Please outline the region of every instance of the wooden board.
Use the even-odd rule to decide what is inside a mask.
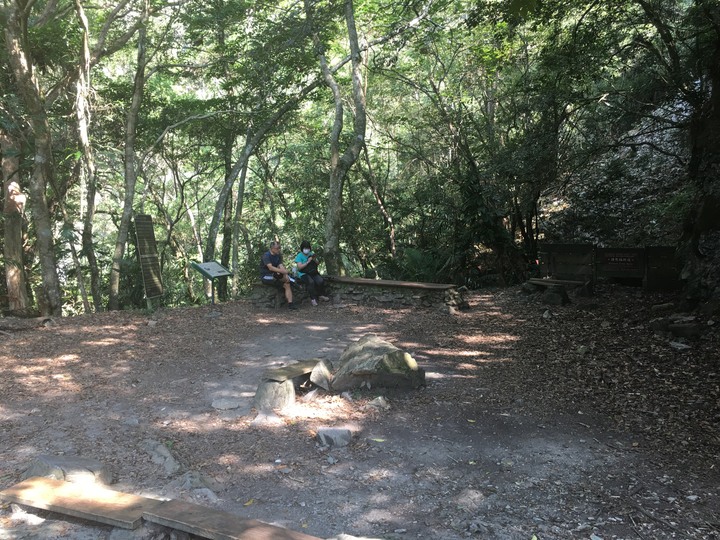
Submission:
[[[0,492],[0,499],[32,507],[51,511],[126,529],[135,529],[140,525],[143,513],[160,505],[163,501],[143,497],[111,490],[98,484],[81,484],[41,477],[33,477]]]
[[[646,261],[645,248],[596,248],[596,275],[599,277],[622,278],[643,278],[645,274]]]
[[[386,286],[410,288],[436,290],[448,290],[457,287],[453,284],[445,284],[403,281],[385,280],[379,280],[364,278],[355,278],[339,276],[327,276],[328,281],[332,282],[359,285],[378,286]]]
[[[539,247],[539,254],[543,274],[555,279],[570,280],[587,279],[592,280],[594,275],[594,245],[590,244],[544,244]]]
[[[143,517],[148,521],[209,539],[216,540],[320,540],[319,538],[268,524],[255,520],[241,518],[233,514],[178,500],[172,500],[144,513]]]
[[[581,281],[575,280],[568,280],[545,278],[529,278],[528,282],[535,285],[544,286],[561,285],[578,286],[582,286],[587,284],[588,282]]]

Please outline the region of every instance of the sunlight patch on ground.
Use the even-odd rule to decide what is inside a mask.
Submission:
[[[70,375],[60,374],[55,374],[50,376],[54,383],[55,388],[60,389],[67,392],[76,393],[81,392],[83,389],[82,383],[74,381]]]
[[[115,338],[107,337],[103,339],[96,341],[87,341],[82,344],[85,346],[91,346],[104,347],[116,345],[126,342],[126,339],[122,336]]]
[[[473,335],[457,336],[460,340],[468,344],[505,344],[515,342],[519,342],[519,337],[514,335],[504,334],[491,335],[485,334],[477,334]]]
[[[58,377],[51,374],[44,374],[40,375],[32,374],[27,374],[15,378],[14,381],[18,384],[26,388],[27,391],[34,391],[41,390],[44,397],[48,397],[52,394],[56,394],[59,391],[74,393],[82,392],[83,386],[69,379],[65,380],[62,376]]]
[[[22,412],[11,412],[7,409],[0,405],[0,420],[7,421],[17,420],[27,416],[27,410],[23,410]]]
[[[508,318],[508,314],[504,312],[499,310],[497,311],[492,311],[488,309],[477,308],[473,308],[483,313],[481,314],[484,316],[495,318]],[[492,309],[496,309],[498,308],[494,308]]]
[[[276,464],[273,462],[269,462],[267,463],[256,463],[251,465],[245,464],[241,465],[242,473],[247,474],[251,474],[260,476],[274,474],[277,468],[278,469],[280,464]],[[237,471],[229,471],[232,472],[239,472]]]
[[[391,478],[395,475],[394,471],[387,469],[381,468],[377,468],[370,471],[361,479],[366,482],[376,482]]]
[[[504,362],[510,359],[506,358],[500,358],[494,357],[492,352],[489,352],[473,350],[461,351],[449,349],[432,349],[424,351],[425,354],[437,356],[445,356],[449,355],[453,357],[463,358],[472,357],[483,363],[496,363],[500,361]],[[482,359],[482,357],[488,357],[488,360]]]
[[[296,401],[295,403],[283,410],[281,416],[289,418],[290,424],[299,419],[311,419],[329,422],[347,418],[354,410],[352,404],[343,399],[336,396],[330,396],[323,399],[317,399],[307,403],[300,401]],[[352,431],[360,430],[358,426],[345,426]]]
[[[441,355],[451,353],[455,357],[481,356],[488,356],[491,354],[483,351],[471,350],[464,350],[442,349],[438,350],[434,350],[426,351],[432,354]]]
[[[474,372],[478,365],[471,365],[470,374],[458,373],[449,374],[447,373],[430,372],[426,372],[426,380],[433,380],[439,382],[437,383],[451,381],[455,379],[461,379],[461,380],[477,378],[477,376]],[[468,370],[467,366],[464,370]],[[506,359],[507,362],[511,359]]]
[[[175,431],[179,431],[196,434],[210,434],[218,429],[218,423],[209,415],[205,413],[201,414],[193,415],[189,417],[171,421],[167,424],[165,419],[158,419],[152,423],[156,428],[161,430],[170,427]],[[242,431],[246,427],[239,424],[235,425],[223,425],[221,428],[227,431]]]
[[[134,335],[144,325],[132,324],[119,324],[117,325],[84,326],[73,328],[61,328],[57,330],[58,334],[71,340],[78,334],[93,335],[111,336],[114,338],[122,339],[128,336]]]
[[[56,360],[56,361],[66,363],[72,363],[76,362],[81,361],[81,360],[78,354],[66,354],[59,356]]]
[[[365,516],[365,519],[371,523],[376,523],[393,522],[393,520],[397,518],[391,511],[381,508],[376,508],[368,511]],[[390,498],[386,495],[382,495],[378,494],[370,498],[370,502],[379,506],[385,506]]]
[[[456,365],[459,370],[473,370],[477,369],[477,364],[501,364],[506,363],[513,362],[513,359],[509,358],[500,358],[496,357],[489,360],[476,358],[474,363],[463,362]]]
[[[330,327],[329,326],[311,325],[306,325],[306,328],[310,331],[318,331],[318,332],[322,331],[326,331],[330,329]]]

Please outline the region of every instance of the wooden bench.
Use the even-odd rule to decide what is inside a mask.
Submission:
[[[543,278],[531,278],[527,281],[534,285],[548,287],[556,285],[565,286],[574,286],[578,287],[585,286],[589,286],[592,281],[569,280],[561,279]]]
[[[326,276],[326,280],[332,283],[341,283],[379,287],[385,286],[431,290],[449,290],[457,287],[451,284],[442,284],[419,282],[400,281],[379,279],[359,278],[340,276]]]
[[[469,307],[455,284],[447,284],[363,278],[340,276],[326,276],[326,286],[334,297],[334,301],[338,303],[344,300],[360,304],[372,304],[390,307],[427,307],[440,306],[450,309],[465,309]]]
[[[526,281],[532,285],[545,288],[549,290],[553,287],[559,287],[563,289],[574,289],[578,290],[578,295],[583,296],[592,296],[594,293],[594,283],[592,279],[584,280],[558,279],[550,278],[531,278]]]

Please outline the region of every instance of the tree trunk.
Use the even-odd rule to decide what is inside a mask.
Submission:
[[[46,191],[47,185],[51,183],[54,172],[52,157],[52,140],[49,121],[44,107],[40,88],[33,74],[33,65],[23,41],[23,30],[26,21],[21,20],[25,11],[11,2],[7,11],[7,19],[5,31],[5,41],[10,63],[20,95],[30,114],[29,121],[34,137],[35,150],[34,165],[29,185],[30,206],[37,237],[37,245],[42,276],[42,285],[41,296],[38,300],[43,315],[61,316],[62,312],[61,288],[57,270],[51,218],[47,203]]]
[[[244,147],[230,174],[226,179],[217,201],[209,229],[203,258],[206,262],[214,258],[217,236],[227,200],[237,177],[256,149],[264,140],[269,131],[289,112],[320,85],[321,81],[312,81],[298,91],[296,95],[289,98],[285,103],[248,137]],[[359,155],[364,139],[366,119],[364,94],[360,76],[360,51],[355,30],[354,15],[352,2],[347,1],[345,6],[348,26],[352,25],[351,50],[351,59],[353,66],[353,87],[358,89],[354,92],[357,111],[355,120],[356,132],[362,132],[361,138],[353,142],[351,146],[355,156],[345,169],[350,168]],[[427,7],[417,17],[405,24],[400,26],[393,32],[374,41],[373,45],[383,43],[409,29],[415,28],[428,14]],[[335,73],[348,62],[346,57],[333,66],[328,68],[328,74]],[[305,4],[307,14],[310,7],[310,3],[306,0]],[[344,172],[340,180],[344,180]],[[362,103],[360,108],[357,103]],[[348,10],[351,16],[347,16]],[[307,19],[312,20],[310,15]]]
[[[19,146],[10,134],[0,129],[0,155],[4,192],[4,237],[3,252],[5,263],[6,284],[10,311],[26,311],[29,306],[29,298],[27,292],[27,285],[24,267],[22,234],[25,197],[20,188],[19,166],[20,162]]]
[[[368,170],[367,174],[365,178],[377,204],[386,226],[388,230],[388,246],[392,259],[396,259],[397,255],[396,240],[396,233],[393,219],[377,186],[374,180],[374,175],[368,152],[366,145],[364,148],[364,154]]]
[[[233,277],[232,284],[232,293],[235,298],[239,292],[239,271],[239,239],[241,231],[245,240],[247,255],[248,258],[252,258],[254,254],[249,239],[246,228],[244,228],[241,222],[243,212],[245,183],[247,174],[247,161],[240,173],[237,191],[235,215],[233,230],[233,241],[232,264]]]
[[[142,26],[139,32],[138,41],[137,64],[134,83],[134,88],[131,105],[128,111],[125,128],[124,170],[125,178],[123,210],[118,232],[110,276],[110,288],[108,309],[113,310],[119,309],[119,290],[122,261],[126,246],[130,224],[132,218],[135,188],[137,180],[137,174],[135,160],[135,147],[137,126],[140,107],[142,102],[145,82],[145,74],[147,65],[146,52],[146,28]],[[144,16],[147,20],[147,4]]]
[[[243,149],[228,175],[218,197],[209,229],[203,257],[204,261],[214,260],[218,232],[231,191],[235,181],[240,173],[247,165],[257,146],[262,143],[268,133],[285,115],[296,107],[301,100],[319,86],[319,82],[312,82],[300,90],[296,96],[288,100],[253,133],[248,135]]]
[[[709,61],[710,94],[707,100],[694,112],[690,132],[691,154],[689,165],[689,177],[696,187],[697,197],[684,224],[684,230],[680,245],[680,251],[685,263],[682,276],[685,280],[689,296],[700,299],[720,296],[720,267],[720,177],[720,39],[716,44],[715,53]]]
[[[332,90],[335,106],[335,118],[330,137],[330,172],[328,202],[325,224],[325,243],[323,256],[328,274],[337,275],[343,273],[340,246],[340,237],[342,221],[342,196],[345,178],[349,170],[357,160],[365,143],[366,119],[365,94],[361,72],[363,63],[354,18],[354,8],[352,0],[345,0],[344,7],[350,50],[352,81],[352,91],[354,106],[354,138],[341,156],[340,153],[340,137],[342,133],[344,109],[341,90],[327,61],[322,44],[316,32],[313,37],[325,84]],[[309,0],[305,0],[305,7],[308,20],[314,26],[312,7]]]
[[[220,263],[226,268],[230,268],[230,261],[233,239],[233,209],[234,205],[232,191],[228,195],[226,205],[223,214],[223,234]],[[225,142],[223,150],[223,156],[225,177],[229,176],[232,172],[232,149],[234,144],[235,138],[234,134],[228,136]],[[228,300],[228,276],[218,278],[217,289],[218,298],[222,301]]]
[[[76,101],[75,105],[78,131],[78,139],[81,155],[79,172],[80,176],[80,186],[86,188],[80,192],[85,194],[85,207],[83,213],[82,252],[87,259],[90,275],[90,288],[95,312],[102,310],[102,300],[100,278],[100,274],[94,249],[93,234],[93,222],[96,208],[95,204],[96,188],[96,170],[94,158],[88,134],[91,117],[88,99],[90,92],[90,54],[88,21],[81,3],[76,0],[75,5],[77,14],[83,30],[83,39],[76,83]],[[79,279],[83,279],[82,274],[78,268]]]

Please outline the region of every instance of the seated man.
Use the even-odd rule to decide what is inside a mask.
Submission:
[[[290,277],[289,272],[284,266],[282,260],[281,247],[279,242],[275,241],[270,243],[269,250],[261,256],[260,275],[262,283],[283,288],[289,309],[293,310],[297,309],[293,302],[291,284],[294,280]]]

